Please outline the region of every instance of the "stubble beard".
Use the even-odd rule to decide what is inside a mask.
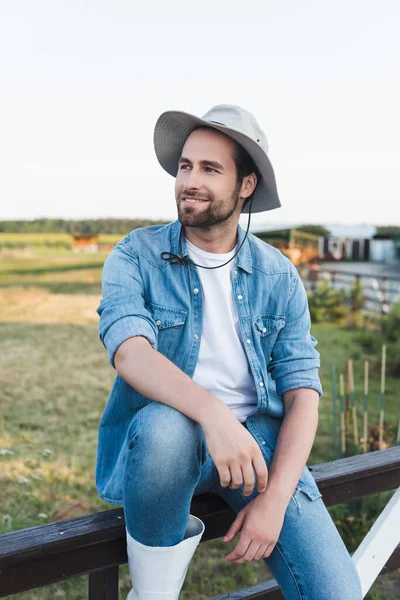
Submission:
[[[209,195],[207,208],[199,212],[197,208],[188,206],[183,208],[179,201],[177,207],[178,211],[178,218],[183,226],[192,227],[196,227],[206,229],[222,223],[229,219],[235,211],[238,203],[240,199],[239,192],[241,186],[238,183],[230,197],[228,206],[225,201],[220,203],[214,201],[213,197]],[[183,193],[179,195],[191,196],[189,194]]]

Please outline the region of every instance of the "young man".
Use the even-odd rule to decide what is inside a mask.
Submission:
[[[134,230],[115,247],[104,263],[101,302],[98,308],[100,337],[118,374],[100,424],[96,474],[97,493],[107,502],[124,506],[129,567],[133,587],[128,600],[177,600],[190,562],[204,532],[204,523],[189,513],[192,497],[208,491],[222,496],[238,515],[228,532],[227,542],[241,532],[236,548],[225,558],[235,564],[264,559],[288,599],[327,600],[358,600],[362,598],[359,577],[306,464],[317,429],[319,400],[322,390],[318,374],[320,363],[311,332],[306,291],[293,264],[278,251],[238,226],[240,214],[272,210],[280,206],[273,169],[267,155],[267,139],[253,115],[237,106],[217,105],[200,118],[181,112],[168,111],[159,117],[154,132],[155,153],[162,167],[174,177],[178,219],[171,224]]]

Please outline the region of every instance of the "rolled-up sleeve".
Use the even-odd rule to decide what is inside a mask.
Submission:
[[[293,277],[290,295],[285,316],[285,325],[279,332],[271,353],[271,359],[267,368],[276,384],[276,390],[281,397],[286,391],[299,388],[310,388],[315,390],[322,396],[323,392],[319,376],[320,354],[315,348],[318,342],[310,333],[311,323],[307,294],[300,276],[296,272]]]
[[[99,337],[107,351],[110,364],[115,370],[114,357],[119,346],[130,337],[141,336],[145,337],[155,350],[157,347],[157,335],[158,331],[150,312],[146,309],[144,295],[144,288],[137,257],[125,239],[116,246],[107,257],[103,266],[102,275],[102,298],[96,311],[100,318],[99,325]]]

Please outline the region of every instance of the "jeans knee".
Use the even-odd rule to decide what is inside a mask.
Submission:
[[[154,402],[142,409],[137,436],[137,441],[146,449],[146,456],[150,456],[153,463],[162,464],[166,469],[170,467],[174,468],[179,463],[186,462],[196,455],[202,456],[204,441],[204,435],[201,425],[174,408],[164,404]]]

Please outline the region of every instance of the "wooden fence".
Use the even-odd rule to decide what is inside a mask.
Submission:
[[[314,291],[317,285],[323,281],[329,281],[332,286],[337,289],[342,289],[349,292],[353,284],[362,285],[364,294],[365,308],[375,312],[388,313],[392,304],[400,302],[400,277],[345,271],[331,267],[326,268],[317,266],[317,269],[310,269],[308,265],[299,267],[299,272],[304,282],[306,289]]]
[[[118,567],[127,562],[124,514],[122,508],[118,508],[85,516],[7,533],[0,536],[0,597],[51,584],[65,579],[88,574],[88,600],[118,600]],[[400,484],[400,446],[345,458],[309,467],[316,481],[327,506],[334,505],[365,496],[397,488]],[[205,494],[193,498],[190,512],[202,519],[206,527],[201,542],[222,537],[237,516],[221,497],[211,494]],[[220,596],[214,600],[240,600],[244,599],[261,600],[282,600],[283,596],[276,581],[272,579],[245,589]],[[386,572],[400,567],[400,543],[389,558],[381,571]]]

